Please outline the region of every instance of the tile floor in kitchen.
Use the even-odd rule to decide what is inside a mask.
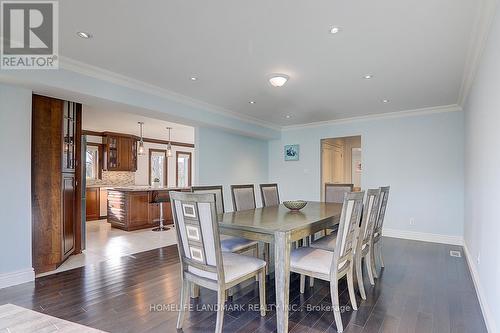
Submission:
[[[55,270],[37,275],[37,277],[45,276],[79,267],[94,265],[104,261],[116,259],[117,258],[174,244],[176,243],[176,238],[175,229],[161,232],[154,232],[149,229],[145,229],[129,232],[114,228],[105,220],[98,220],[96,221],[90,221],[86,223],[87,238],[86,243],[86,249],[80,254],[71,256],[59,267]]]

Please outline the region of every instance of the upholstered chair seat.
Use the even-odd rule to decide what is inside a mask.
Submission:
[[[337,237],[337,230],[330,234],[320,238],[317,240],[311,243],[310,247],[318,249],[321,249],[329,251],[334,251],[336,245]]]
[[[242,252],[249,249],[253,247],[257,247],[259,242],[250,240],[244,238],[229,236],[221,235],[221,250],[224,252]]]
[[[227,252],[222,253],[224,275],[226,284],[237,280],[240,278],[265,267],[266,263],[265,261],[258,258]],[[217,274],[215,273],[208,272],[195,268],[197,267],[189,266],[188,271],[199,276],[201,276],[211,280],[217,280]]]

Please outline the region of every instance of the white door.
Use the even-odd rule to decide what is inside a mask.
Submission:
[[[335,183],[344,183],[344,159],[343,148],[339,146],[333,146],[333,169],[332,182]]]

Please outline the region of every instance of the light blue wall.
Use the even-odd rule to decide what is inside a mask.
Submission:
[[[500,155],[499,151],[500,143],[500,60],[500,5],[496,11],[496,15],[488,41],[465,109],[466,128],[465,159],[465,244],[469,254],[469,263],[473,271],[482,306],[490,332],[499,332],[500,328],[500,220],[498,207],[500,203]]]
[[[195,135],[197,156],[196,163],[197,178],[199,185],[224,185],[224,198],[226,211],[232,211],[232,204],[229,186],[233,184],[247,184],[251,183],[256,184],[255,191],[257,198],[257,205],[260,206],[260,191],[257,184],[267,182],[268,178],[268,145],[267,141],[233,134],[224,131],[220,129],[201,127],[196,129]]]
[[[29,273],[18,277],[24,279],[32,271],[31,252],[31,99],[31,90],[0,84],[0,174],[2,178],[0,193],[0,289],[3,282],[1,277],[3,273],[25,271]]]
[[[390,202],[384,227],[398,230],[456,236],[463,236],[463,149],[464,134],[463,113],[459,111],[416,116],[347,122],[311,128],[296,129],[283,131],[281,140],[274,140],[269,142],[269,182],[279,182],[282,199],[320,200],[320,139],[326,138],[362,135],[362,162],[363,166],[362,185],[364,189],[386,185],[391,185]],[[300,162],[285,162],[283,158],[283,148],[284,144],[300,144]],[[415,218],[415,225],[409,225],[410,218]]]

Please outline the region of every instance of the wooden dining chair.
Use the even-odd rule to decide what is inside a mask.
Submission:
[[[325,202],[334,203],[343,203],[344,197],[344,193],[348,193],[353,191],[354,184],[343,184],[329,183],[325,183],[325,193],[324,191],[325,198]]]
[[[194,284],[217,292],[217,303],[216,332],[222,332],[225,302],[227,290],[251,278],[259,277],[259,288],[260,310],[261,316],[265,316],[266,311],[265,294],[265,261],[254,257],[221,251],[215,199],[215,195],[210,193],[197,193],[175,192],[170,192],[172,212],[176,228],[179,254],[181,266],[181,284],[180,309],[177,322],[177,329],[182,329],[185,313],[189,306],[189,295],[190,285]]]
[[[221,235],[221,250],[224,252],[228,252],[241,253],[253,250],[254,256],[258,257],[258,242],[250,240],[244,238]],[[191,189],[193,193],[211,193],[215,195],[215,199],[216,205],[217,215],[221,215],[225,212],[224,208],[223,187],[224,186],[219,185],[215,186],[193,186]]]
[[[376,265],[375,258],[378,258],[380,262],[380,266],[383,268],[385,267],[382,255],[382,242],[381,244],[383,224],[385,216],[390,188],[390,186],[386,186],[384,187],[380,187],[381,192],[380,197],[380,206],[379,211],[375,225],[374,230],[373,238],[373,242],[372,261],[371,261],[373,273],[376,278],[379,276],[376,270]]]
[[[364,281],[362,271],[362,263],[364,258],[366,271],[371,285],[375,285],[374,275],[372,270],[373,252],[374,251],[373,244],[373,237],[374,229],[377,218],[380,205],[380,189],[368,189],[366,199],[364,206],[362,221],[360,227],[355,255],[355,268],[357,279],[358,289],[363,300],[366,300],[366,293],[364,287]]]
[[[331,282],[330,283],[330,291],[337,331],[342,333],[343,329],[339,299],[338,282],[342,277],[346,276],[350,300],[353,309],[357,311],[357,303],[354,288],[353,272],[354,254],[356,243],[356,236],[358,232],[363,203],[364,192],[353,192],[345,195],[339,225],[338,233],[340,241],[336,242],[335,251],[331,251],[309,247],[302,247],[292,250],[290,258],[290,271],[301,274],[300,288],[302,293],[304,288],[304,278],[307,276]]]
[[[252,209],[256,209],[255,193],[253,184],[249,184],[247,185],[231,185],[231,191],[233,203],[233,207],[234,211],[239,211]]]
[[[269,184],[260,184],[260,187],[262,203],[263,207],[274,206],[279,205],[280,203],[278,187],[278,183],[273,183]]]

